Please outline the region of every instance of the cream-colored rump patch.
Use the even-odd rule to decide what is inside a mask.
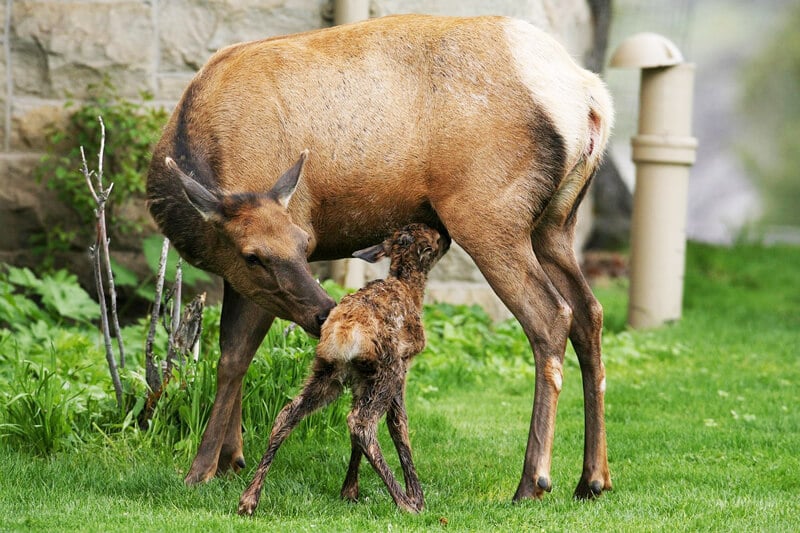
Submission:
[[[575,164],[583,150],[588,138],[589,92],[585,84],[585,76],[582,69],[576,64],[563,47],[548,34],[524,21],[509,18],[505,25],[505,33],[515,66],[521,80],[529,89],[533,99],[549,116],[564,139],[566,144],[568,162]]]
[[[356,325],[351,328],[345,328],[337,326],[333,332],[331,332],[329,339],[331,346],[328,355],[342,361],[347,362],[359,355],[362,351],[362,345],[364,341],[363,335],[359,326]]]

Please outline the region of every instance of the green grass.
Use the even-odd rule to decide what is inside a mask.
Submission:
[[[800,376],[800,248],[744,246],[722,249],[693,244],[689,248],[684,316],[680,322],[655,331],[635,332],[624,329],[626,299],[624,283],[596,288],[607,312],[604,351],[608,377],[607,418],[610,464],[615,490],[592,502],[575,502],[571,496],[582,466],[582,404],[579,368],[570,352],[559,406],[552,474],[555,489],[541,501],[510,504],[521,470],[533,392],[530,371],[518,368],[521,348],[518,327],[485,328],[468,320],[462,325],[472,343],[487,347],[482,361],[479,345],[471,355],[463,342],[447,353],[447,331],[433,332],[431,364],[412,369],[409,380],[409,417],[416,462],[426,496],[426,510],[416,517],[397,511],[375,473],[362,467],[362,501],[353,505],[337,499],[350,451],[346,430],[300,432],[285,442],[267,479],[256,517],[248,520],[235,515],[237,502],[265,445],[266,435],[246,434],[247,467],[243,475],[217,479],[202,487],[185,488],[181,479],[189,464],[185,457],[135,431],[96,440],[43,457],[5,448],[0,466],[0,530],[161,531],[165,530],[264,531],[552,531],[800,531],[800,416],[796,413]],[[512,372],[477,372],[482,365],[498,364],[499,338],[509,346]],[[390,463],[398,466],[385,431],[380,435]],[[469,374],[447,379],[459,362],[471,369]]]

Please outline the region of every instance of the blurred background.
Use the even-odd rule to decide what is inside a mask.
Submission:
[[[79,145],[93,159],[101,140],[96,115],[103,115],[108,130],[105,157],[106,180],[116,185],[106,212],[110,219],[114,266],[123,301],[152,293],[152,276],[159,256],[160,238],[143,206],[143,190],[150,149],[185,86],[214,50],[231,43],[333,25],[332,0],[203,0],[47,1],[7,0],[0,4],[3,52],[0,63],[0,173],[0,228],[0,262],[47,272],[66,267],[90,290],[93,285],[85,254],[93,232],[93,206],[80,173]],[[788,0],[490,0],[372,0],[369,16],[416,12],[460,15],[501,14],[523,18],[553,33],[577,59],[606,77],[616,102],[617,123],[608,160],[579,216],[583,227],[579,241],[593,275],[625,276],[634,171],[630,156],[630,137],[635,134],[638,106],[639,71],[607,68],[607,59],[623,39],[642,31],[658,32],[674,42],[696,69],[693,133],[699,142],[696,165],[691,169],[687,226],[690,239],[728,245],[740,239],[800,243],[800,97],[800,2]],[[481,303],[496,319],[509,316],[465,254],[456,247],[433,272],[430,297],[457,303]],[[183,281],[213,292],[219,283],[189,268]],[[337,276],[335,267],[321,265],[319,276]]]
[[[625,38],[640,31],[652,31],[666,36],[679,47],[687,61],[697,64],[693,124],[699,143],[696,162],[690,176],[688,227],[689,239],[728,244],[739,238],[762,239],[766,242],[785,241],[800,243],[800,52],[800,3],[788,0],[647,0],[615,0],[609,47],[609,53]],[[617,124],[613,141],[614,158],[629,188],[633,188],[633,168],[630,158],[630,137],[635,134],[638,99],[638,71],[606,69],[605,76],[614,95],[617,111]]]

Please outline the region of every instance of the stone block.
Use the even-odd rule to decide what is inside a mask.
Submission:
[[[11,121],[10,147],[12,151],[45,151],[48,144],[46,139],[48,130],[52,127],[63,129],[67,123],[69,112],[58,102],[33,99],[23,99],[17,98],[12,102]]]
[[[264,1],[248,0],[177,0],[162,4],[158,10],[161,72],[197,71],[215,51],[230,44],[315,29],[322,25],[319,2],[312,0],[268,0]]]
[[[170,108],[177,103],[194,75],[194,71],[188,71],[184,73],[179,73],[159,74],[157,82],[156,98],[160,101],[165,101],[172,102]]]
[[[5,81],[7,77],[5,54],[0,54],[0,134],[0,151],[7,151],[6,138],[6,125],[7,93],[7,85]]]
[[[502,302],[486,283],[430,281],[426,287],[425,302],[430,303],[448,303],[456,305],[477,305],[483,308],[494,321],[500,321],[512,318],[511,314]]]
[[[15,95],[49,98],[82,98],[86,96],[86,85],[100,82],[106,74],[122,96],[136,97],[144,90],[154,90],[153,84],[156,54],[156,42],[150,6],[146,2],[121,1],[109,3],[83,2],[39,2],[22,0],[13,3],[10,39],[13,69]]]
[[[0,250],[11,251],[27,249],[31,247],[31,241],[42,234],[49,226],[58,221],[69,226],[77,223],[75,215],[57,199],[56,195],[42,184],[38,183],[34,177],[34,170],[39,163],[40,154],[8,155],[0,156],[0,228],[13,228],[13,231],[0,232]]]

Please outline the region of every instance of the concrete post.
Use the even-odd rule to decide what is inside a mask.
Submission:
[[[637,329],[654,327],[681,318],[685,263],[687,200],[689,170],[695,159],[697,141],[691,134],[692,99],[695,65],[684,63],[681,54],[671,42],[657,34],[638,34],[623,42],[612,57],[611,66],[642,68],[638,132],[632,139],[632,158],[636,165],[636,180],[631,228],[630,282],[628,324]]]
[[[333,24],[337,25],[350,23],[368,19],[370,11],[370,0],[334,0],[334,13]]]
[[[345,287],[354,288],[359,288],[363,286],[365,282],[365,266],[363,261],[355,259],[344,259],[331,263],[331,277],[338,283]],[[346,24],[368,19],[370,11],[370,0],[334,0],[333,9],[333,19],[334,25]]]

